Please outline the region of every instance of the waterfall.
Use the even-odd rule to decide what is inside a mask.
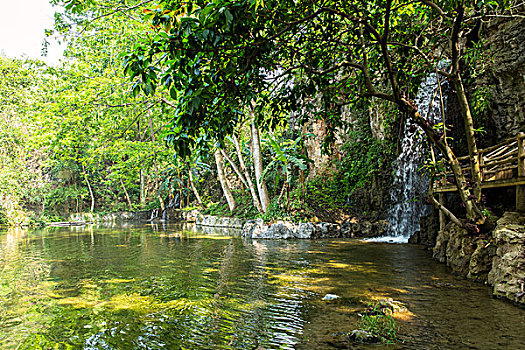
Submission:
[[[408,241],[409,236],[420,229],[419,222],[420,218],[429,213],[430,207],[425,204],[424,195],[428,190],[429,180],[420,169],[428,154],[424,148],[423,139],[423,132],[412,120],[406,119],[403,126],[403,134],[400,142],[401,152],[393,164],[394,178],[390,194],[392,205],[387,215],[387,220],[390,224],[388,237],[382,237],[378,240],[402,243]],[[431,73],[427,77],[420,86],[415,101],[421,115],[426,119],[434,123],[441,123],[441,104],[436,73]]]

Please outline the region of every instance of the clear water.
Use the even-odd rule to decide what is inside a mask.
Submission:
[[[84,228],[60,228],[30,231],[14,230],[0,232],[0,349],[333,349],[332,334],[354,329],[367,302],[387,297],[406,303],[409,312],[398,316],[398,335],[405,342],[397,345],[371,345],[347,344],[350,349],[525,349],[525,310],[491,297],[488,287],[458,278],[448,273],[445,267],[431,260],[429,253],[416,246],[365,242],[354,240],[325,240],[267,241],[245,240],[236,236],[200,232],[167,225],[164,229],[153,226],[130,227],[122,229]],[[340,295],[339,299],[327,303],[321,299],[328,293]]]
[[[419,222],[420,218],[429,213],[429,206],[425,204],[424,195],[428,190],[429,179],[422,173],[421,168],[427,155],[426,147],[423,142],[423,131],[409,119],[406,119],[403,126],[403,135],[400,143],[401,151],[394,164],[394,178],[390,195],[393,204],[388,213],[387,220],[390,224],[389,229],[389,237],[397,237],[396,241],[407,242],[409,236],[420,229]],[[442,120],[442,116],[440,96],[438,89],[438,81],[435,73],[431,73],[422,83],[414,101],[421,115],[426,119],[432,122],[437,123]]]

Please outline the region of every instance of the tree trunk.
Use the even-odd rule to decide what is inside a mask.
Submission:
[[[84,165],[82,165],[82,168],[84,175],[85,180],[87,184],[91,199],[91,203],[90,212],[93,212],[95,203],[95,201],[92,189],[86,173]]]
[[[270,202],[267,189],[266,184],[262,179],[263,167],[259,131],[255,124],[255,121],[253,120],[251,125],[252,143],[253,152],[252,153],[255,171],[255,177],[260,200],[263,211],[266,212]],[[249,110],[252,117],[254,117],[253,111],[250,106]]]
[[[249,189],[255,206],[260,213],[264,213],[266,210],[262,206],[254,186],[250,175],[246,167],[244,162],[240,145],[238,140],[234,134],[232,137],[241,168],[244,174],[246,180],[247,186]]]
[[[479,224],[483,223],[485,219],[469,190],[468,183],[462,171],[460,163],[450,147],[444,142],[442,137],[432,127],[421,115],[414,106],[413,106],[407,101],[403,99],[399,101],[403,110],[407,110],[416,124],[418,124],[429,138],[440,150],[446,157],[455,177],[458,190],[461,199],[467,211],[467,218]]]
[[[444,206],[438,201],[436,200],[432,194],[429,194],[429,197],[436,206],[437,206],[441,213],[450,219],[452,222],[461,227],[464,227],[464,223],[463,223],[453,214]]]
[[[205,207],[199,194],[196,188],[193,177],[191,168],[188,164],[189,172],[189,180],[191,188],[193,192],[200,207],[205,208]]]
[[[162,214],[166,210],[165,203],[161,195],[161,187],[159,183],[159,173],[157,168],[155,159],[154,158],[153,163],[155,179],[155,183],[157,195],[161,208]],[[152,118],[149,118],[149,120],[148,124],[150,132],[150,136],[152,143],[155,143],[155,139],[153,127],[153,123]]]
[[[161,189],[157,179],[156,183],[157,187],[157,197],[159,201],[161,208],[162,212],[164,212],[166,210],[165,203],[161,195]]]
[[[120,179],[120,182],[125,194],[127,201],[128,202],[129,210],[132,211],[132,205],[129,195],[125,186],[122,179]]]
[[[244,176],[241,172],[237,166],[231,158],[225,151],[221,149],[221,153],[225,159],[229,162],[232,167],[234,171],[238,176],[240,180],[246,188],[247,186],[248,188],[246,180]]]
[[[144,175],[142,169],[140,169],[139,172],[140,190],[140,205],[142,209],[145,207],[146,198],[145,197],[145,180]]]
[[[232,211],[235,209],[236,205],[235,201],[228,184],[225,174],[224,169],[223,158],[220,150],[216,150],[215,155],[216,164],[218,173],[219,180],[228,204],[230,211]]]
[[[472,181],[473,179],[473,193],[477,202],[479,203],[481,199],[481,176],[479,154],[477,147],[474,131],[474,125],[472,116],[467,98],[460,74],[458,72],[453,79],[458,99],[463,116],[465,127],[466,136],[469,153]]]

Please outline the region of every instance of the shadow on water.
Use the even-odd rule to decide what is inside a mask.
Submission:
[[[202,232],[191,226],[150,225],[121,228],[58,228],[32,231],[14,230],[0,233],[0,348],[5,349],[251,349],[333,349],[332,335],[354,329],[367,302],[389,297],[404,303],[410,311],[396,315],[402,344],[388,346],[345,344],[350,348],[456,349],[525,348],[525,310],[490,297],[488,287],[450,275],[445,268],[430,259],[428,252],[414,246],[343,240],[258,241],[227,235],[228,230]],[[329,302],[321,300],[326,293],[337,294],[340,298]]]

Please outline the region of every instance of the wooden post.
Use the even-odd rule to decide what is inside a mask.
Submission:
[[[483,150],[478,151],[480,152],[478,156],[479,157],[480,171],[481,182],[485,181],[484,180],[484,169],[485,165],[484,160],[484,154]]]
[[[440,232],[444,230],[447,222],[446,223],[447,219],[443,211],[439,210],[439,230]],[[446,193],[442,192],[440,192],[438,198],[439,201],[442,205],[446,207],[447,203],[446,202]],[[446,179],[445,177],[442,181],[442,185],[443,187],[446,183]]]
[[[525,133],[522,132],[518,134],[517,139],[518,153],[517,157],[518,161],[518,181],[523,177],[525,177],[525,148],[524,150],[525,145],[524,140],[525,142]],[[516,185],[516,211],[525,212],[525,185]]]

